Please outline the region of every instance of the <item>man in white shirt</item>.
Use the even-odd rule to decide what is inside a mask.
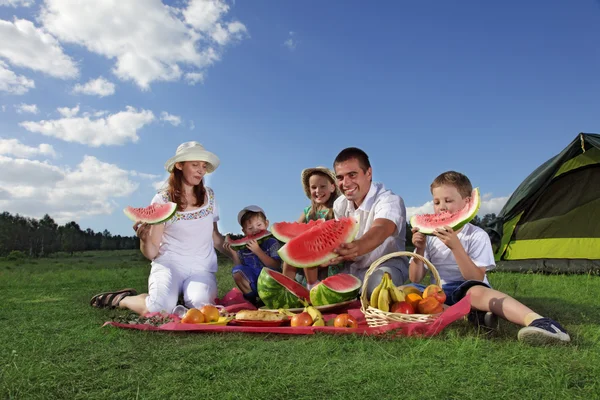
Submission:
[[[340,196],[333,205],[335,218],[353,216],[359,219],[359,230],[354,241],[340,246],[336,251],[340,256],[330,262],[334,264],[344,261],[345,265],[342,272],[351,274],[363,280],[366,272],[374,261],[387,254],[405,250],[406,226],[406,211],[403,199],[379,183],[372,183],[372,169],[367,154],[360,149],[352,147],[341,151],[333,162],[338,186],[344,196]],[[384,272],[388,272],[396,286],[403,284],[408,279],[408,260],[404,257],[396,257],[385,262],[372,272],[368,279],[367,292],[368,297],[381,280]]]

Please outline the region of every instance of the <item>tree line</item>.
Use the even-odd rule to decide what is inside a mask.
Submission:
[[[107,230],[100,232],[95,232],[91,229],[82,230],[76,222],[69,222],[64,225],[58,225],[47,213],[41,220],[12,214],[3,211],[0,215],[0,256],[6,256],[15,251],[31,257],[43,257],[55,252],[62,251],[72,253],[76,251],[95,250],[105,250],[134,249],[139,248],[139,239],[135,236],[127,236],[113,235]]]

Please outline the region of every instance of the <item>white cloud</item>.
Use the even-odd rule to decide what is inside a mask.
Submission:
[[[145,179],[157,179],[161,176],[155,174],[151,174],[139,172],[137,171],[131,170],[129,172],[131,176],[138,177]]]
[[[33,147],[22,144],[18,139],[4,139],[0,138],[0,155],[10,155],[22,158],[31,158],[40,155],[56,158],[57,154],[52,146],[48,144],[41,144],[37,147]]]
[[[174,126],[179,126],[181,123],[181,118],[180,116],[172,115],[164,111],[162,111],[160,119],[163,121],[171,123]]]
[[[97,78],[89,80],[88,82],[82,85],[80,84],[76,84],[73,90],[74,93],[79,93],[89,95],[96,95],[100,97],[103,97],[111,95],[115,93],[115,85],[101,76]]]
[[[38,114],[39,110],[36,104],[28,104],[22,103],[19,105],[15,105],[15,110],[16,108],[17,113],[21,114],[26,113]]]
[[[38,122],[30,121],[21,122],[20,125],[32,132],[40,133],[47,136],[55,137],[68,142],[74,142],[96,147],[106,145],[122,145],[129,142],[137,142],[139,138],[136,131],[155,120],[153,112],[142,109],[138,112],[135,108],[127,106],[125,111],[94,119],[89,116],[64,118],[56,120],[43,120]]]
[[[1,91],[17,95],[21,95],[29,91],[31,89],[36,87],[34,81],[22,75],[18,75],[8,68],[7,64],[0,60],[0,91]]]
[[[77,66],[73,60],[63,52],[59,42],[51,35],[40,28],[36,28],[32,22],[24,19],[15,19],[13,23],[5,20],[0,20],[0,57],[5,59],[14,66],[27,68],[47,74],[54,77],[64,79],[73,78],[77,76],[79,72]]]
[[[106,0],[95,2],[93,8],[83,2],[75,2],[67,0],[46,0],[40,15],[40,20],[48,31],[64,42],[77,44],[85,47],[90,51],[115,60],[113,72],[119,79],[133,81],[143,89],[148,89],[153,81],[173,81],[178,80],[187,73],[191,74],[198,73],[219,60],[225,44],[241,39],[246,36],[246,28],[241,22],[235,21],[227,22],[223,20],[230,7],[220,0],[192,0],[186,2],[187,8],[168,7],[159,0],[128,0],[125,8],[119,0]],[[200,76],[190,75],[186,79],[192,82]]]
[[[80,108],[79,105],[76,106],[72,108],[66,107],[57,108],[57,110],[62,116],[66,118],[70,118],[76,116],[79,112]]]
[[[295,37],[296,35],[296,33],[290,30],[288,39],[284,42],[284,45],[290,50],[295,50],[295,47],[296,49],[298,43],[299,43],[297,38]]]
[[[194,130],[195,128],[195,124],[193,120],[190,120],[189,123],[189,128],[190,130]]]
[[[200,72],[191,72],[185,74],[185,79],[190,85],[194,85],[199,82],[202,83],[204,82],[204,74]]]
[[[0,209],[40,219],[47,212],[60,224],[92,215],[108,215],[115,211],[116,206],[113,199],[130,195],[138,188],[139,184],[129,179],[130,173],[113,164],[105,163],[94,157],[85,155],[80,164],[73,169],[36,161],[12,158],[0,156],[0,169],[11,169],[11,174],[0,174],[0,187],[4,188],[4,192],[0,199]]]
[[[0,0],[0,6],[8,6],[15,7],[15,8],[20,6],[25,7],[29,7],[35,4],[35,0]]]
[[[491,197],[491,194],[486,194],[482,196],[480,210],[479,208],[478,215],[481,217],[492,213],[499,214],[499,213],[508,200],[510,196],[502,197]],[[406,207],[407,216],[407,220],[410,220],[410,217],[414,215],[425,214],[430,214],[434,212],[433,201],[429,201],[424,204],[420,206],[412,207]]]

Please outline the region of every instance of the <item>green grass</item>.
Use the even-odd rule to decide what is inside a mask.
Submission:
[[[540,313],[558,319],[571,334],[573,342],[568,346],[531,347],[516,341],[518,327],[503,321],[500,330],[492,335],[482,334],[466,322],[455,322],[434,338],[403,338],[317,335],[297,336],[266,334],[225,334],[148,332],[101,327],[105,321],[124,315],[125,311],[100,310],[89,307],[89,298],[97,292],[124,287],[136,287],[140,292],[146,289],[149,264],[135,251],[93,252],[40,260],[0,261],[0,399],[185,399],[272,399],[295,398],[361,399],[418,398],[458,399],[507,398],[532,399],[596,398],[600,397],[600,340],[598,300],[600,281],[599,276],[492,273],[490,279],[495,287],[519,299]],[[218,275],[220,296],[231,289],[230,264],[223,262]]]

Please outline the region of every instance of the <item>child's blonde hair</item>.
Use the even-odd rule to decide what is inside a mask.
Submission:
[[[334,218],[333,205],[339,194],[338,193],[335,182],[331,182],[331,176],[319,171],[313,171],[307,178],[307,182],[311,175],[319,175],[324,177],[333,184],[334,188],[333,194],[332,192],[329,198],[325,205],[328,209],[327,215],[324,219],[329,220]],[[317,208],[321,205],[315,203],[314,199],[311,199],[311,207],[310,211],[307,216],[308,220],[317,219]]]
[[[455,187],[461,196],[463,198],[470,197],[473,189],[471,183],[467,176],[459,172],[453,171],[446,171],[435,178],[430,187],[431,192],[435,188],[443,185],[447,185]]]

